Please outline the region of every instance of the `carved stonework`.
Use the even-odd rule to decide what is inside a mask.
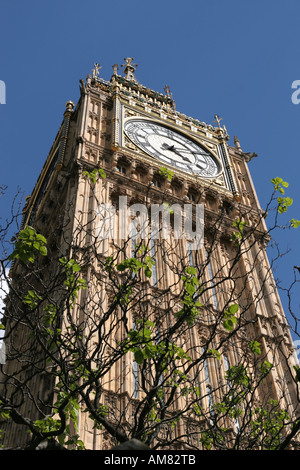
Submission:
[[[254,360],[249,352],[249,342],[254,339],[260,340],[265,357],[276,358],[283,372],[272,370],[265,390],[280,398],[278,388],[293,400],[296,396],[296,385],[286,377],[292,367],[293,346],[283,310],[278,300],[275,283],[267,272],[271,272],[266,253],[268,238],[261,213],[247,168],[247,162],[255,155],[243,153],[237,138],[233,148],[229,146],[226,128],[218,115],[211,125],[184,114],[177,109],[170,89],[166,87],[163,92],[157,92],[137,82],[133,58],[126,58],[123,65],[124,77],[118,74],[119,68],[115,63],[111,81],[100,78],[100,66],[97,62],[85,81],[81,81],[81,97],[76,108],[68,101],[63,122],[31,196],[27,199],[23,219],[24,226],[32,222],[50,241],[49,245],[63,253],[69,241],[76,239],[75,251],[83,262],[82,274],[89,280],[87,289],[77,303],[74,316],[85,322],[92,304],[94,309],[91,319],[95,334],[91,341],[95,352],[97,345],[107,354],[117,348],[139,319],[152,319],[157,330],[180,323],[176,338],[176,346],[188,347],[199,360],[196,369],[200,392],[207,397],[201,388],[206,384],[204,374],[204,358],[208,363],[210,385],[217,389],[224,384],[224,361],[219,362],[208,350],[220,346],[220,355],[225,351],[232,366],[240,354],[254,369]],[[144,264],[139,282],[133,283],[129,301],[126,296],[111,315],[110,308],[116,301],[118,288],[138,278],[123,271],[118,262],[132,259],[132,239],[92,240],[98,227],[94,219],[101,203],[110,204],[119,218],[119,196],[127,196],[128,205],[145,204],[148,211],[152,204],[189,204],[194,210],[198,204],[204,204],[204,244],[192,253],[187,250],[185,235],[179,240],[174,238],[174,213],[169,237],[153,249],[150,238],[144,241],[151,247],[151,277],[146,276]],[[134,376],[134,354],[131,349],[117,359],[99,380],[100,402],[107,407],[108,422],[121,432],[127,433],[129,437],[141,411],[140,403],[151,382],[158,360],[152,360],[151,368],[143,370],[144,388],[135,386],[141,369]],[[155,442],[187,435],[187,446],[200,447],[198,436],[201,423],[192,415],[192,407],[176,422],[176,413],[189,397],[179,387],[174,407],[158,431]],[[93,421],[81,409],[79,419],[88,446],[103,450],[111,449],[119,443],[104,428],[93,429]],[[197,293],[200,297],[194,322],[181,321],[180,315],[185,304],[183,274],[188,266],[196,271]],[[149,129],[137,129],[144,138],[144,148],[139,140],[131,140],[125,132],[125,125],[135,118],[143,124],[151,122],[161,129],[161,134],[152,135]],[[37,395],[48,406],[52,398],[52,384],[39,373],[36,384]],[[229,331],[224,322],[228,307],[236,302],[239,307],[233,332]],[[246,245],[240,250],[239,239],[235,239],[237,228],[234,222],[240,218],[245,220]],[[84,172],[104,168],[106,177],[89,184]],[[118,269],[110,272],[105,264],[109,256],[115,256]],[[258,405],[264,394],[260,388],[252,392]],[[99,355],[90,367],[100,367],[106,355]],[[13,275],[19,284],[23,273],[17,265]],[[68,220],[67,229],[62,234],[59,218]],[[216,165],[217,171],[205,172],[212,162]],[[279,351],[284,350],[288,358],[281,361]],[[100,334],[111,330],[112,334],[102,339]],[[84,236],[78,237],[78,227],[84,229]],[[96,292],[96,300],[93,304],[93,288]],[[135,215],[129,214],[128,221],[132,221]],[[188,381],[194,371],[189,369]],[[89,392],[95,400],[94,389]],[[11,440],[18,439],[11,433]]]

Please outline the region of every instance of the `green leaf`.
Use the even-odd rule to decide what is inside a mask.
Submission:
[[[94,185],[97,181],[98,176],[99,177],[104,179],[106,178],[106,174],[104,170],[100,168],[95,168],[94,170],[90,172],[88,171],[83,171],[83,176],[90,180]]]
[[[191,283],[186,283],[185,286],[186,291],[192,296],[195,292],[195,288],[194,285],[190,284]]]
[[[282,178],[278,177],[271,179],[272,184],[273,183],[275,191],[276,189],[277,191],[283,181]]]
[[[261,346],[260,348],[261,344],[260,343],[254,340],[249,342],[249,346],[251,350],[254,354],[260,355],[261,353]]]
[[[231,318],[228,319],[223,321],[223,325],[226,330],[230,332],[231,332],[234,327],[234,323]]]
[[[277,199],[277,203],[278,203],[277,209],[278,213],[282,214],[286,212],[289,206],[293,205],[293,199],[289,197],[282,197],[280,195]],[[286,194],[284,188],[287,188],[290,184],[282,180],[283,179],[278,177],[271,180],[274,186],[274,190],[279,192],[282,195]],[[292,226],[294,226],[293,223]]]
[[[138,349],[136,351],[135,349],[134,356],[135,360],[137,363],[137,364],[141,365],[143,363],[144,359],[144,355],[142,350]]]
[[[43,300],[42,299],[34,290],[29,290],[26,296],[25,297],[24,296],[23,303],[28,305],[33,309],[37,307],[39,301]]]
[[[191,266],[190,266],[186,268],[186,273],[192,275],[196,275],[197,271],[195,267]]]
[[[121,272],[125,271],[127,268],[127,266],[123,264],[120,264],[116,266],[116,269]]]
[[[286,197],[285,200],[287,205],[290,206],[293,204],[293,199],[289,197]]]
[[[165,167],[161,167],[159,171],[160,175],[167,177],[167,178],[171,183],[173,176],[174,173],[170,170],[169,170]]]
[[[239,308],[238,304],[234,304],[230,306],[227,311],[231,314],[234,315],[236,312],[237,314],[237,312]]]
[[[145,268],[145,273],[146,277],[151,278],[152,274],[152,272],[150,268],[148,267]]]
[[[295,380],[296,382],[300,382],[300,367],[298,366],[293,366],[293,367],[295,371]]]
[[[273,364],[266,360],[260,365],[260,370],[262,374],[267,375],[270,371],[273,366]]]
[[[219,351],[215,349],[211,349],[207,351],[207,354],[215,356],[219,361],[221,359],[221,355]]]
[[[36,232],[34,228],[28,225],[26,228],[20,231],[18,239],[15,243],[15,247],[13,253],[9,256],[9,260],[18,259],[24,263],[28,262],[33,263],[35,259],[36,251],[43,256],[47,256],[47,250],[46,246],[45,246],[47,242],[46,238]]]
[[[300,220],[292,219],[290,221],[292,227],[294,228],[298,228],[300,225]]]
[[[224,313],[223,327],[230,332],[233,330],[235,324],[237,324],[237,319],[235,316],[239,308],[238,304],[232,304]]]

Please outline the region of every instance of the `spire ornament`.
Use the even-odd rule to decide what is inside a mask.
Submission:
[[[93,73],[92,77],[93,79],[97,79],[99,76],[99,71],[102,67],[99,63],[95,63],[94,65],[94,69],[92,69],[92,73]]]
[[[165,92],[168,97],[168,98],[173,99],[172,94],[170,90],[170,88],[167,84],[164,89]]]
[[[113,75],[117,75],[117,73],[119,69],[118,64],[115,64],[112,66],[113,70]]]
[[[138,64],[134,64],[131,62],[135,59],[127,57],[129,58],[124,58],[125,64],[122,64],[121,67],[124,67],[125,78],[129,80],[133,80],[136,81],[135,76],[134,78],[134,73]]]
[[[167,84],[164,89],[165,92],[167,96],[170,100],[175,111],[176,111],[175,100],[174,102],[173,96],[171,92],[170,88]]]
[[[220,118],[219,115],[215,114],[215,120],[212,122],[216,122],[218,127],[217,131],[223,138],[228,140],[229,138],[229,134],[228,136],[227,130],[224,124],[222,129],[220,123],[223,118]]]
[[[219,115],[216,114],[214,117],[216,119],[212,122],[216,122],[218,126],[219,130],[221,128],[220,125],[220,121],[224,118],[220,118]]]
[[[237,136],[234,136],[234,143],[237,150],[242,151],[242,149],[240,143],[240,142]]]

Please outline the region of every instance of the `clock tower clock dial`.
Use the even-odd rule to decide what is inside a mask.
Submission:
[[[187,172],[208,178],[214,178],[221,172],[221,165],[213,154],[195,141],[178,132],[167,126],[152,121],[140,119],[130,119],[125,124],[124,129],[125,133],[134,144],[147,153],[152,156],[159,159],[165,163]]]

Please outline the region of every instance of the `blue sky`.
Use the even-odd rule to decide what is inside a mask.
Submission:
[[[0,184],[8,185],[8,197],[0,209],[2,218],[9,214],[10,198],[19,186],[25,195],[30,194],[61,122],[66,102],[70,99],[76,103],[79,97],[79,79],[86,78],[96,61],[102,65],[100,75],[108,81],[112,74],[112,65],[124,63],[124,57],[133,57],[137,64],[136,77],[141,83],[162,93],[166,84],[170,86],[178,110],[208,123],[213,123],[215,113],[221,116],[229,134],[231,145],[236,134],[244,151],[259,154],[249,165],[262,207],[266,203],[272,188],[269,180],[278,175],[290,183],[288,194],[295,200],[289,215],[300,219],[299,175],[300,171],[299,138],[300,132],[300,106],[292,103],[292,82],[300,79],[299,45],[300,41],[300,4],[298,0],[278,1],[208,0],[154,0],[147,2],[132,0],[111,2],[99,0],[0,0],[0,79],[6,84],[6,104],[0,104]],[[300,264],[300,228],[279,237],[282,249],[292,249],[291,254],[280,264],[275,274],[287,283],[293,274],[293,264]],[[300,311],[299,286],[295,296],[295,307]]]

